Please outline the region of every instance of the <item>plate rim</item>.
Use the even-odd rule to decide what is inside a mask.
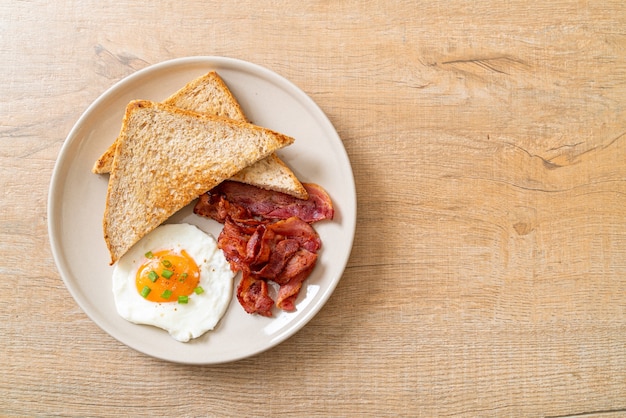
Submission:
[[[353,248],[356,229],[357,199],[354,175],[348,154],[338,133],[328,117],[314,100],[290,80],[271,70],[258,64],[235,58],[209,55],[199,55],[170,59],[149,65],[126,76],[114,83],[103,92],[84,110],[67,135],[57,155],[53,169],[48,190],[47,209],[47,232],[54,262],[66,288],[74,300],[91,321],[112,338],[134,350],[147,356],[174,363],[200,365],[228,363],[257,355],[278,345],[298,332],[320,311],[330,298],[344,274]],[[68,150],[75,144],[80,146],[82,139],[77,134],[89,118],[108,98],[147,74],[160,72],[168,68],[183,68],[188,65],[199,65],[228,67],[237,70],[249,71],[269,79],[275,84],[288,86],[290,95],[296,94],[299,101],[307,104],[315,112],[315,116],[325,123],[324,129],[329,128],[339,146],[340,157],[347,165],[349,178],[344,180],[349,184],[351,190],[352,212],[342,214],[350,233],[347,243],[349,250],[339,269],[338,277],[323,288],[323,292],[317,304],[297,317],[287,331],[281,333],[262,348],[252,352],[213,361],[182,360],[147,352],[119,338],[113,333],[87,307],[89,301],[84,299],[70,281],[71,271],[61,254],[61,224],[57,221],[61,212],[60,203],[56,197],[63,187],[65,174],[69,169],[67,159],[70,158]]]

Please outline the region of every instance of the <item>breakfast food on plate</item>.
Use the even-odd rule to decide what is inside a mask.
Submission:
[[[152,325],[166,330],[178,341],[185,342],[197,337],[214,328],[225,312],[232,298],[232,284],[234,274],[223,254],[218,248],[214,239],[193,225],[187,224],[166,224],[160,226],[140,240],[115,266],[113,276],[113,292],[116,308],[120,316],[129,321],[138,324]]]
[[[107,193],[103,223],[104,235],[113,264],[140,239],[200,195],[245,168],[294,141],[291,137],[244,122],[200,114],[154,102],[139,100],[130,103],[127,107],[114,157]]]
[[[190,82],[163,102],[165,104],[187,110],[247,122],[247,120],[239,104],[226,85],[216,72],[212,71]],[[303,199],[307,198],[307,192],[288,166],[274,153],[233,175],[230,179],[257,186],[265,189],[278,191]],[[115,149],[118,143],[119,138],[108,148],[96,162],[91,170],[95,173],[108,173],[111,169]]]
[[[218,238],[218,247],[223,250],[233,270],[243,272],[237,291],[237,298],[246,312],[271,317],[274,301],[269,293],[268,282],[276,284],[278,288],[275,304],[280,309],[292,312],[295,308],[295,302],[304,281],[311,273],[317,262],[317,253],[323,244],[311,223],[334,217],[334,209],[329,196],[319,185],[304,183],[310,199],[302,200],[284,194],[264,190],[245,184],[225,181],[200,197],[194,208],[195,213],[225,224]]]
[[[239,105],[219,76],[214,71],[192,81],[162,103],[143,100],[132,101],[127,106],[119,136],[93,167],[93,173],[110,173],[103,220],[104,237],[114,267],[113,292],[118,313],[130,322],[164,328],[178,341],[187,341],[213,329],[225,312],[232,297],[232,281],[236,272],[241,271],[242,277],[237,289],[237,299],[246,312],[271,317],[274,306],[285,311],[295,311],[295,303],[304,281],[314,269],[322,242],[312,223],[334,218],[334,209],[329,196],[323,188],[311,183],[301,183],[274,152],[294,141],[291,137],[248,123]],[[196,199],[193,213],[216,220],[224,225],[217,240],[190,224],[163,224],[172,215]]]

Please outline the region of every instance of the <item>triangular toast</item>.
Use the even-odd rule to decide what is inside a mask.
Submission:
[[[239,104],[217,72],[212,71],[193,80],[167,99],[163,103],[183,109],[243,121],[247,120]],[[302,199],[309,198],[306,190],[288,166],[275,154],[271,155],[233,175],[230,179],[263,188],[289,194]],[[106,173],[110,172],[116,145],[117,139],[95,163],[92,170],[95,173]]]
[[[133,101],[127,107],[115,152],[108,188],[103,222],[104,236],[111,255],[111,264],[115,263],[130,247],[176,212],[204,193],[241,170],[268,156],[276,150],[292,143],[294,139],[276,132],[244,122],[192,112],[160,103],[145,101]]]

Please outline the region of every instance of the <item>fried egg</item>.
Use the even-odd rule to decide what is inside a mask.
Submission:
[[[183,342],[196,338],[213,329],[224,314],[232,298],[233,273],[223,253],[218,247],[214,238],[193,225],[187,224],[168,224],[160,226],[144,237],[127,252],[115,265],[112,279],[114,300],[118,314],[132,323],[150,325],[164,329],[176,340]]]

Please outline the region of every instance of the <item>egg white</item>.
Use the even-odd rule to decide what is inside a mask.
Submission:
[[[115,265],[112,279],[114,300],[119,315],[132,323],[150,325],[164,329],[176,340],[183,342],[196,338],[213,329],[224,314],[232,298],[234,275],[222,251],[218,249],[215,239],[191,224],[166,224],[158,227],[132,247]],[[183,249],[194,259],[200,271],[199,285],[205,290],[200,294],[191,293],[187,304],[180,304],[176,302],[152,302],[145,299],[138,292],[136,286],[136,274],[139,267],[146,261],[145,254],[149,251],[154,252],[167,249],[180,253]]]

